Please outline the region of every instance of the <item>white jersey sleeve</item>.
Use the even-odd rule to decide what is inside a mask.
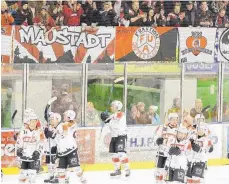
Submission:
[[[55,139],[57,142],[58,157],[59,156],[64,156],[68,154],[77,149],[77,144],[76,140],[75,135],[77,129],[77,125],[75,124],[71,126],[68,126],[68,123],[61,123],[57,128],[57,134]]]
[[[111,119],[108,125],[111,133],[112,138],[113,137],[117,137],[122,135],[126,135],[127,133],[126,117],[125,113],[121,112],[119,112],[114,114],[110,117]]]

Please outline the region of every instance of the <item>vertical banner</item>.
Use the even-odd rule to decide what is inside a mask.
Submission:
[[[81,163],[94,164],[95,160],[95,130],[93,129],[79,129],[77,132],[77,142],[79,151],[79,155],[80,161]]]
[[[186,71],[217,71],[217,65],[213,63],[215,63],[214,53],[216,36],[216,28],[178,28],[179,32],[180,48],[179,56],[180,56],[179,62],[186,62]]]
[[[13,49],[13,44],[12,46],[13,40],[12,42],[13,38],[13,28],[15,27],[11,26],[2,26],[1,29],[1,63],[9,63],[11,62],[11,58]]]
[[[220,62],[229,62],[229,29],[224,28],[220,28],[217,30],[219,35],[219,39],[218,44],[219,44],[218,59]]]
[[[157,61],[162,63],[167,62],[176,62],[176,57],[177,35],[177,29],[172,27],[161,27],[157,28],[149,27],[116,27],[116,33],[115,60],[120,62],[139,61]]]
[[[15,142],[13,138],[14,132],[12,131],[6,131],[8,132],[1,131],[1,168],[10,166],[13,167],[16,165],[15,160],[16,156],[15,151]]]

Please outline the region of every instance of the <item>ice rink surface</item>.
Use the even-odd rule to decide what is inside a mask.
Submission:
[[[155,184],[154,175],[154,170],[152,169],[153,170],[147,169],[149,170],[132,170],[131,176],[128,179],[123,176],[119,178],[110,178],[109,175],[110,171],[92,172],[85,172],[85,176],[88,180],[87,184]],[[229,184],[229,166],[216,166],[212,167],[209,167],[207,172],[206,175],[205,183],[203,184]],[[5,175],[2,184],[17,184],[18,182],[18,175]],[[36,184],[43,184],[43,180],[44,180],[46,176],[45,174],[42,174],[38,175]],[[79,184],[78,180],[77,179],[74,175],[75,174],[71,173],[70,184]]]

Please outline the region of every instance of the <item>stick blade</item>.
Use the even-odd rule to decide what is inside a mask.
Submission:
[[[115,78],[114,83],[117,83],[124,80],[124,77],[120,77],[116,79]]]
[[[52,105],[51,104],[58,99],[57,98],[56,96],[52,98],[48,101],[48,105]]]
[[[15,117],[17,113],[17,110],[15,110],[13,114],[11,119],[13,120]]]

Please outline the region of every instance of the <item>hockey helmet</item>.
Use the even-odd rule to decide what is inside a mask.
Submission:
[[[188,133],[188,129],[185,127],[181,125],[177,130],[177,139],[182,140],[183,140],[187,137]]]
[[[61,120],[61,115],[57,113],[51,113],[50,115],[50,119],[57,119],[59,123]]]
[[[123,106],[123,105],[121,101],[116,100],[112,102],[111,105],[111,106],[115,106],[119,112],[122,108]]]
[[[174,118],[177,118],[178,120],[179,117],[177,113],[169,113],[168,118],[168,120],[170,120]]]
[[[64,112],[64,116],[65,114],[69,119],[70,120],[74,120],[76,116],[76,113],[72,110],[68,110]]]
[[[30,115],[31,114],[35,113],[35,111],[31,108],[27,108],[26,110],[25,108],[24,115],[24,119],[27,119]]]
[[[207,123],[202,123],[204,122],[200,123],[197,125],[197,134],[199,135],[203,135],[203,134],[207,135],[208,133],[208,127]]]

